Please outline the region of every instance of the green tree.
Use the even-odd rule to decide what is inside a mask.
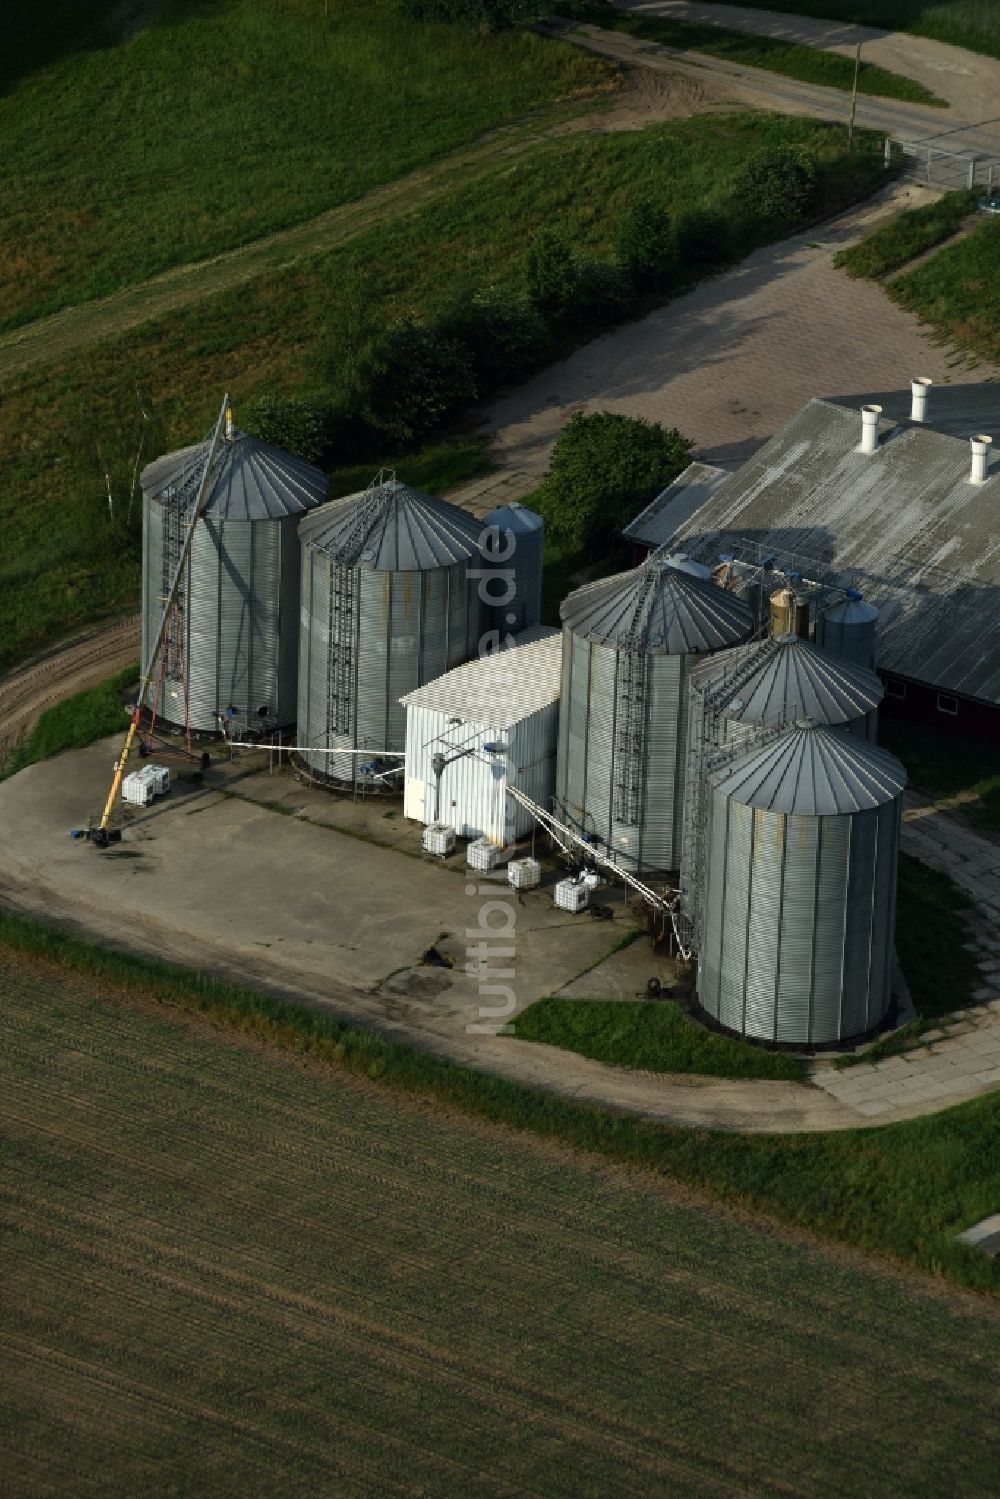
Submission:
[[[592,553],[616,540],[622,528],[688,464],[692,443],[678,432],[647,420],[604,411],[591,414],[575,413],[560,434],[554,446],[547,475],[537,495],[538,506],[554,536],[577,551]]]
[[[550,335],[544,319],[532,299],[498,288],[489,288],[476,292],[464,287],[437,320],[436,326],[444,333],[461,341],[469,351],[480,396],[502,384],[523,379],[543,362],[550,346]]]
[[[411,19],[434,21],[463,21],[478,25],[483,31],[494,32],[548,17],[557,11],[565,15],[585,14],[605,4],[603,0],[575,0],[394,0],[397,11]]]
[[[814,205],[817,175],[815,157],[801,146],[776,145],[752,154],[739,169],[733,181],[733,193],[740,212],[747,217],[778,226],[789,226],[803,217]]]
[[[246,404],[239,413],[238,423],[243,429],[272,444],[314,463],[321,457],[328,443],[328,410],[322,402],[276,393],[265,393]]]
[[[529,293],[544,314],[558,320],[570,310],[577,287],[578,268],[575,256],[558,231],[545,225],[534,237],[527,258],[527,281]]]
[[[374,433],[396,443],[416,442],[439,428],[458,408],[477,397],[477,387],[469,351],[460,340],[410,317],[395,322],[383,336],[371,338],[358,355],[353,373],[352,410],[345,414],[361,418]]]
[[[631,201],[618,222],[616,238],[616,247],[619,260],[628,269],[638,286],[654,286],[665,278],[674,264],[675,252],[672,221],[669,212],[661,201],[647,195],[641,195]]]

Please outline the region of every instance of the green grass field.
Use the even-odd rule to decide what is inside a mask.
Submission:
[[[765,1078],[801,1081],[806,1074],[802,1063],[794,1057],[756,1047],[737,1038],[715,1034],[700,1026],[671,1001],[602,1001],[547,997],[519,1012],[514,1022],[517,1038],[558,1046],[609,1064],[646,1070],[744,1078]]]
[[[689,49],[742,65],[759,68],[792,78],[849,92],[854,88],[855,59],[810,46],[708,23],[701,24],[663,16],[628,13],[611,14],[600,9],[591,16],[591,23],[671,47]],[[917,81],[863,61],[858,74],[858,94],[893,98],[947,109],[947,104]]]
[[[814,1499],[875,1492],[886,1499],[989,1492],[994,1476],[990,1436],[1000,1410],[995,1308],[810,1245],[678,1193],[654,1177],[410,1098],[137,998],[112,994],[72,972],[5,954],[0,983],[6,1037],[0,1060],[5,1114],[3,1346],[11,1378],[2,1385],[5,1493],[210,1493],[214,1496],[403,1493],[450,1496],[798,1493]],[[976,1115],[954,1112],[920,1170],[934,1178]]]
[[[745,154],[773,142],[800,141],[816,149],[820,168],[820,214],[863,195],[881,181],[881,159],[874,152],[845,156],[842,131],[820,123],[778,116],[735,114],[670,122],[640,132],[573,134],[541,145],[446,192],[436,202],[357,236],[335,249],[170,315],[68,360],[10,380],[3,391],[0,441],[7,455],[7,482],[0,496],[0,517],[6,544],[0,571],[0,667],[93,616],[132,603],[139,574],[133,550],[108,547],[104,481],[95,455],[98,440],[120,452],[120,466],[130,469],[128,434],[137,428],[137,383],[156,422],[146,453],[199,438],[210,425],[222,389],[230,388],[238,401],[268,387],[297,391],[316,386],[324,360],[339,357],[346,329],[359,303],[379,318],[433,309],[468,286],[519,283],[533,235],[540,225],[553,222],[581,252],[609,255],[621,207],[639,190],[659,192],[673,209],[721,201]]]
[[[899,31],[927,37],[1000,58],[1000,10],[994,0],[744,0],[751,8],[805,15]]]
[[[1000,360],[1000,220],[988,217],[971,233],[954,245],[946,246],[918,267],[897,277],[888,284],[889,293],[902,306],[961,348],[995,362]]]
[[[0,101],[0,138],[4,140],[5,211],[0,240],[0,328],[106,293],[174,265],[217,253],[356,197],[531,111],[611,87],[615,74],[606,64],[562,42],[519,31],[485,39],[471,26],[406,22],[383,0],[336,0],[325,16],[323,0],[168,0],[148,6],[149,23],[123,39],[102,4],[69,5],[62,22],[79,44],[53,57],[49,38],[31,28],[11,62],[19,72]],[[38,9],[16,0],[17,12]]]
[[[944,194],[940,199],[919,208],[904,210],[889,223],[834,256],[834,265],[845,270],[854,278],[878,279],[892,272],[954,235],[975,207],[976,191],[961,190]]]

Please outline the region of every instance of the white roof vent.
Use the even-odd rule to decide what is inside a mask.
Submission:
[[[971,461],[970,482],[978,484],[985,482],[988,476],[989,452],[992,441],[992,436],[981,434],[971,438]]]
[[[865,454],[872,454],[877,450],[879,438],[879,419],[882,412],[881,404],[868,404],[861,407],[862,423],[862,434],[860,451]]]
[[[910,418],[912,422],[926,422],[927,401],[929,389],[933,382],[930,377],[916,377],[911,382],[911,407]]]

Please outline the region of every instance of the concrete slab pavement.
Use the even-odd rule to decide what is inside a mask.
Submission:
[[[901,187],[807,232],[754,252],[746,261],[641,319],[590,342],[486,409],[485,430],[493,440],[492,456],[502,472],[505,499],[531,491],[543,476],[555,437],[574,411],[613,410],[675,426],[694,441],[697,456],[716,463],[737,465],[779,429],[809,397],[906,387],[915,373],[931,375],[936,386],[984,381],[1000,375],[995,367],[960,356],[939,343],[874,283],[852,280],[832,266],[834,253],[894,211],[922,199],[921,190]],[[500,492],[497,474],[452,493],[452,498],[484,511]]]

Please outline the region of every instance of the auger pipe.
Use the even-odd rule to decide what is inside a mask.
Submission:
[[[223,401],[209,448],[197,495],[177,564],[165,601],[159,624],[140,683],[140,687],[122,751],[116,762],[111,786],[98,827],[101,832],[106,831],[139,726],[142,712],[166,633],[169,617],[186,563],[196,524],[205,506],[211,472],[221,433],[231,422],[230,398],[228,392]]]

